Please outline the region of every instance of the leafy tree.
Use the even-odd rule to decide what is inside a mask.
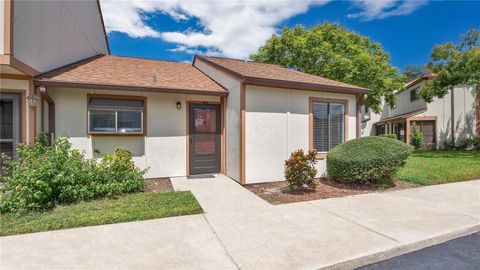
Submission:
[[[426,81],[421,87],[420,94],[427,102],[431,102],[434,97],[443,97],[453,86],[462,84],[469,85],[475,85],[477,90],[480,91],[480,31],[476,29],[468,30],[466,35],[461,36],[461,41],[457,45],[450,42],[440,45],[434,46],[431,56],[431,61],[427,64],[427,68],[435,74],[435,79]]]
[[[349,31],[335,23],[325,23],[315,26],[310,29],[306,29],[302,26],[297,26],[293,28],[285,28],[280,36],[274,35],[259,50],[256,54],[252,54],[250,58],[257,61],[276,64],[307,73],[364,87],[371,90],[365,104],[376,112],[381,112],[382,98],[392,107],[395,103],[394,90],[402,88],[405,80],[404,76],[400,76],[397,69],[391,65],[389,55],[382,48],[380,44],[356,33]]]
[[[410,66],[405,66],[403,69],[403,74],[406,78],[407,81],[409,81],[417,78],[423,75],[424,74],[425,66],[421,65],[408,65]]]

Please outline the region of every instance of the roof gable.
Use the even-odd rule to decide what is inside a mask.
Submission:
[[[220,69],[246,83],[269,86],[294,88],[295,89],[341,92],[350,93],[368,93],[368,89],[348,84],[305,73],[285,68],[278,65],[264,63],[251,61],[246,61],[226,58],[202,56],[196,55],[194,61],[194,65],[197,58],[206,63]]]

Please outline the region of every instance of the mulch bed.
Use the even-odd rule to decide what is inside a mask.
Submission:
[[[145,181],[145,186],[143,190],[145,192],[161,192],[172,191],[174,190],[170,180],[170,178],[151,178],[143,180]]]
[[[369,184],[348,184],[340,183],[323,179],[316,179],[317,186],[316,190],[308,190],[306,189],[293,192],[288,189],[286,181],[273,182],[247,185],[245,187],[252,192],[263,199],[274,205],[288,203],[322,199],[348,196],[367,193],[388,191],[404,189],[415,187],[418,185],[400,181],[396,181],[390,186],[383,186],[379,189],[379,185]]]

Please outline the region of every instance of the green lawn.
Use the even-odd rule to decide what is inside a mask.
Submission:
[[[86,202],[81,202],[77,204],[57,206],[53,211],[41,212],[37,212],[23,215],[13,214],[6,214],[0,215],[0,236],[19,234],[86,226],[115,223],[183,215],[203,213],[203,211],[194,196],[189,192],[178,192],[171,191],[159,193],[139,193],[123,196],[116,199],[105,199]]]
[[[436,150],[432,151],[426,150],[421,150],[419,151],[415,151],[408,159],[406,164],[397,174],[396,179],[411,182],[421,185],[429,185],[446,183],[467,180],[480,179],[480,151],[452,151]]]

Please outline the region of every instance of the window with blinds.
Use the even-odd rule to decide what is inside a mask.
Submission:
[[[97,98],[90,98],[88,106],[88,127],[90,133],[117,133],[121,134],[128,133],[143,133],[143,124],[144,102],[143,100],[137,100]]]
[[[336,103],[313,101],[312,105],[313,125],[313,148],[320,152],[326,152],[338,145],[344,142],[345,134],[345,104],[341,103]]]

